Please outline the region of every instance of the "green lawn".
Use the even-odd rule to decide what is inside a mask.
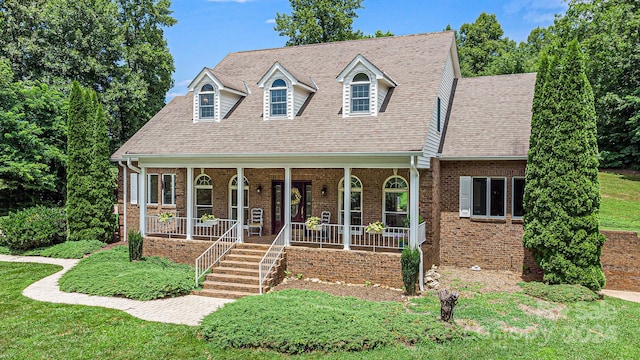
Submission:
[[[415,359],[430,358],[493,359],[585,359],[589,358],[624,359],[638,358],[637,345],[640,341],[640,304],[609,298],[599,301],[562,304],[541,301],[519,293],[475,293],[460,300],[454,315],[467,329],[459,329],[465,336],[452,341],[437,342],[427,339],[410,346],[398,341],[375,350],[363,352],[312,353],[290,356],[264,350],[221,348],[202,339],[196,327],[156,323],[140,320],[120,311],[96,307],[44,303],[25,298],[20,292],[29,284],[60,269],[56,266],[38,264],[0,263],[0,359],[228,359],[302,358],[357,359]],[[301,318],[296,321],[302,325],[318,320],[306,315],[305,309],[335,306],[333,313],[348,317],[355,322],[365,321],[362,316],[385,306],[358,301],[333,299],[328,295],[309,292],[290,293],[271,297],[288,297],[287,310],[269,319],[271,333],[278,333],[293,320],[284,318],[292,313]],[[422,317],[429,323],[439,314],[437,298],[433,294],[413,301],[404,312],[409,315],[407,327],[398,328],[398,323],[389,318],[384,330],[397,334],[421,327]],[[242,318],[242,314],[256,314],[254,302],[256,298],[246,298],[238,301],[222,315]],[[366,337],[372,329],[366,325],[358,336]],[[327,335],[342,329],[322,328]],[[390,305],[391,313],[397,312],[397,305]],[[278,301],[272,301],[273,306],[278,306]],[[268,311],[270,317],[276,312]]]
[[[623,230],[634,231],[640,233],[640,175],[623,175],[600,172],[600,177],[601,195],[602,199],[600,211],[600,228],[611,230]]]

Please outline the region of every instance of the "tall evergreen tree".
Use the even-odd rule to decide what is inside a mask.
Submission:
[[[96,104],[96,111],[93,132],[93,141],[90,174],[92,178],[91,180],[93,185],[90,192],[90,197],[92,202],[94,215],[90,222],[95,238],[103,242],[110,242],[113,236],[115,229],[115,220],[113,212],[113,205],[115,201],[113,191],[114,186],[111,176],[111,170],[112,166],[109,160],[110,152],[105,113],[101,103],[98,102],[95,96],[95,92],[92,92],[92,102]]]
[[[96,240],[107,241],[111,238],[114,228],[112,184],[110,174],[108,140],[104,112],[94,91],[82,89],[78,82],[74,82],[71,91],[69,104],[68,127],[67,201],[66,208],[69,235],[68,239],[72,241],[83,240]]]
[[[576,41],[572,41],[567,47],[558,47],[557,51],[562,57],[542,56],[537,80],[533,108],[532,128],[526,176],[525,197],[524,233],[523,242],[526,248],[532,250],[534,257],[544,271],[544,281],[551,283],[581,284],[597,291],[606,283],[600,261],[601,250],[605,240],[598,227],[598,215],[600,203],[596,132],[596,117],[593,92],[585,73],[585,60]]]

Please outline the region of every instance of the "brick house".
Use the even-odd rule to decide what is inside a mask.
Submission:
[[[362,283],[366,280],[401,287],[399,252],[404,246],[421,247],[424,269],[432,264],[478,265],[485,268],[520,270],[529,260],[521,246],[522,197],[535,73],[461,79],[454,32],[443,32],[231,53],[213,68],[204,68],[191,82],[188,95],[176,97],[111,156],[120,165],[119,204],[122,237],[132,228],[145,236],[145,253],[165,255],[191,264],[203,252],[198,266],[218,266],[231,250],[253,242],[268,243],[260,254],[260,287],[272,270],[264,261],[307,276]],[[305,222],[311,215],[324,218],[320,229],[307,229]],[[387,225],[381,233],[366,232],[366,225],[380,220]],[[205,213],[218,218],[213,225],[202,220]],[[158,215],[169,211],[174,217],[164,223]]]

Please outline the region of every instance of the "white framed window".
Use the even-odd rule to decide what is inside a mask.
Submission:
[[[521,219],[524,214],[524,200],[525,178],[523,177],[512,177],[512,218],[517,219]]]
[[[270,91],[270,116],[275,117],[287,117],[287,85],[285,81],[281,79],[277,79],[272,83]]]
[[[506,211],[506,178],[502,177],[472,177],[471,196],[472,201],[471,212],[471,217],[492,217],[501,218],[505,217]]]
[[[131,173],[130,176],[130,189],[129,196],[130,204],[135,205],[139,204],[138,203],[138,174],[136,173]]]
[[[408,183],[403,177],[395,175],[388,178],[384,183],[382,191],[383,191],[383,222],[386,226],[395,227],[404,227],[404,224],[408,216]]]
[[[351,113],[369,113],[370,109],[370,81],[369,76],[363,73],[357,73],[354,77],[351,83]]]
[[[175,174],[162,174],[162,205],[176,205],[175,198]]]
[[[213,204],[212,200],[213,190],[212,181],[210,177],[205,174],[201,174],[196,178],[194,182],[195,205],[195,215],[198,220],[204,215],[213,213]]]
[[[157,205],[158,203],[158,194],[159,190],[158,183],[158,174],[148,174],[147,181],[147,203],[150,205]]]
[[[199,118],[202,119],[214,119],[215,115],[215,104],[214,99],[215,95],[214,88],[211,84],[206,84],[202,86],[199,95],[199,107],[200,111]]]
[[[362,225],[362,199],[363,189],[362,182],[355,176],[351,176],[350,189],[350,225]],[[339,216],[338,221],[339,225],[344,223],[344,177],[339,181],[338,188],[338,202],[339,206],[338,211]]]
[[[238,188],[238,181],[237,174],[230,179],[229,186],[229,213],[230,219],[236,220],[238,212],[237,194]],[[244,187],[243,185],[244,193],[243,205],[244,215],[244,223],[245,227],[248,223],[249,217],[249,183],[245,176],[244,178]]]

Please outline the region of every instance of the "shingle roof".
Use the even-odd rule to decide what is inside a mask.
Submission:
[[[216,75],[236,84],[247,83],[251,92],[233,112],[230,116],[219,123],[203,122],[193,124],[192,119],[192,93],[176,97],[157,114],[113,155],[112,159],[121,159],[123,154],[227,154],[353,152],[392,152],[421,151],[425,142],[427,129],[448,54],[454,43],[454,32],[437,33],[380,38],[231,53],[220,62],[213,70]],[[398,83],[385,112],[373,117],[341,117],[342,85],[335,78],[357,54],[362,54],[377,67],[383,70]],[[276,61],[314,79],[318,89],[303,113],[292,120],[263,120],[263,91],[255,85]]]
[[[504,157],[526,157],[528,152],[529,144],[531,112],[536,76],[535,73],[524,74],[491,76],[459,79],[457,84],[449,120],[446,126],[446,131],[442,151],[442,158]]]

